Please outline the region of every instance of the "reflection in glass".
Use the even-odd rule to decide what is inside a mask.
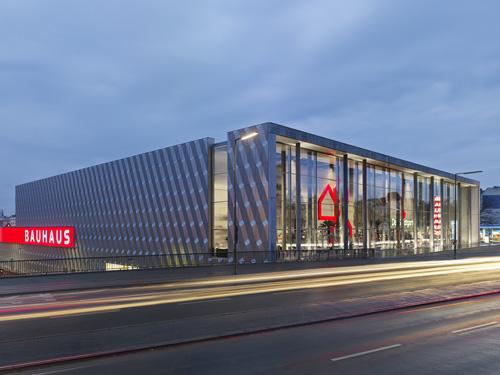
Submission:
[[[418,176],[417,181],[417,247],[422,250],[430,250],[431,230],[431,213],[430,188],[430,178],[428,177]]]
[[[437,177],[424,176],[411,172],[405,172],[379,165],[366,164],[366,197],[363,196],[363,162],[347,158],[347,219],[348,249],[363,248],[365,234],[368,248],[378,249],[398,249],[412,251],[438,251],[452,247],[454,215],[453,182]],[[300,148],[300,197],[295,196],[297,179],[295,165],[296,145],[276,144],[276,192],[277,246],[279,250],[294,250],[297,246],[297,233],[300,233],[299,243],[302,249],[344,249],[344,158],[336,155]],[[461,190],[460,204],[460,239],[465,247],[475,242],[478,235],[470,225],[479,220],[479,195],[473,187],[463,186]],[[363,213],[363,199],[366,199],[366,224]],[[302,217],[296,217],[298,206]],[[301,231],[297,227],[298,220],[301,224]]]
[[[215,146],[213,150],[213,159],[212,170],[213,188],[212,201],[213,213],[213,226],[212,247],[215,255],[220,256],[227,256],[228,240],[227,235],[228,231],[228,182],[227,159],[227,146],[225,145]]]

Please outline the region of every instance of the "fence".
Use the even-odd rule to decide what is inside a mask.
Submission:
[[[26,275],[90,272],[99,272],[121,270],[154,269],[188,267],[211,266],[232,265],[234,260],[231,252],[226,253],[170,254],[149,255],[72,258],[33,259],[25,260],[0,260],[0,275],[4,277]],[[241,265],[246,264],[258,264],[288,262],[315,262],[339,259],[366,258],[376,256],[373,249],[339,250],[294,250],[275,252],[256,251],[252,252],[237,252],[237,263]]]

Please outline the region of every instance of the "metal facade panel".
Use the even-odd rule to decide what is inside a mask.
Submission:
[[[270,180],[270,166],[274,163],[272,159],[275,155],[269,151],[275,149],[274,138],[268,131],[268,127],[264,125],[257,125],[228,133],[228,249],[233,249],[234,230],[233,223],[233,215],[236,190],[236,196],[237,208],[236,212],[239,229],[239,239],[237,247],[237,251],[265,251],[274,249],[274,236],[270,237],[270,233],[275,233],[275,229],[269,231],[276,226],[269,223],[276,219],[272,214],[275,210],[273,196],[274,187],[270,188],[273,184]],[[233,190],[233,183],[234,143],[235,139],[251,132],[258,132],[258,136],[238,142],[237,151],[237,187]]]
[[[23,247],[25,258],[36,257],[75,256],[79,257],[162,253],[171,254],[191,254],[209,252],[209,152],[214,141],[211,137],[194,141],[166,148],[20,185],[16,187],[16,209],[18,226],[52,226],[67,225],[74,226],[76,231],[76,246],[74,250],[50,249],[35,247]]]

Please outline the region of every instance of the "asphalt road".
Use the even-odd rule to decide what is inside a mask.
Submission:
[[[491,257],[486,260],[472,259],[450,262],[427,262],[375,265],[336,269],[301,270],[266,274],[226,277],[135,287],[21,295],[0,298],[0,367],[8,365],[81,354],[95,353],[218,336],[225,334],[329,318],[334,314],[341,316],[388,308],[398,301],[407,305],[423,299],[462,293],[455,288],[470,288],[480,293],[500,284],[500,261]],[[360,347],[373,348],[394,345],[390,339],[387,345],[380,346],[371,339],[363,342],[363,335],[346,335],[339,337],[338,353],[351,353],[346,349]],[[313,337],[306,333],[303,338],[286,339],[277,346],[260,343],[269,355],[286,348],[299,350],[292,340],[298,340],[308,347],[314,343]],[[200,358],[186,354],[181,346],[178,359],[172,359],[172,364],[187,356],[190,361],[203,363],[209,359],[200,354]],[[232,344],[208,361],[226,359],[225,350],[232,350]],[[378,322],[380,328],[392,327],[392,319]],[[245,370],[254,363],[244,359]],[[281,337],[282,331],[276,331],[271,337]],[[375,324],[366,328],[367,332],[376,328]],[[332,337],[337,339],[337,327]],[[462,324],[476,324],[470,320]],[[492,299],[494,307],[499,301]],[[396,347],[386,351],[404,349]],[[287,354],[296,357],[293,351]]]
[[[121,309],[137,308],[179,303],[193,303],[208,300],[273,293],[299,291],[323,288],[327,289],[364,284],[370,284],[394,280],[400,283],[410,279],[410,288],[421,287],[422,283],[415,283],[415,279],[436,277],[431,283],[427,282],[425,286],[444,285],[463,282],[462,274],[468,273],[467,282],[493,279],[482,275],[500,272],[500,257],[489,257],[450,261],[412,262],[327,269],[315,269],[268,273],[253,275],[228,276],[167,283],[137,287],[92,289],[83,291],[30,294],[15,296],[0,297],[0,322],[87,314],[94,313],[111,312]]]
[[[416,308],[272,332],[219,340],[127,355],[116,356],[98,360],[78,362],[22,373],[39,374],[135,374],[139,373],[190,374],[415,374],[500,374],[500,296],[485,297],[427,307]]]

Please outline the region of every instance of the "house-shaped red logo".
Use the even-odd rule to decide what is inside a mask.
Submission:
[[[321,194],[318,200],[318,220],[333,221],[332,229],[337,223],[337,219],[339,216],[339,212],[337,203],[336,192],[336,187],[331,188],[330,184],[327,184]],[[323,203],[328,194],[332,200],[333,205],[334,209],[333,215],[328,215],[323,213]],[[352,237],[352,231],[353,233],[352,225],[348,219],[347,224],[349,237]]]
[[[331,188],[330,184],[327,184],[321,194],[318,200],[318,220],[330,220],[337,224],[338,209],[336,207],[336,200],[337,202],[336,193],[336,187]],[[333,215],[329,215],[323,214],[323,202],[328,194],[329,195],[335,208],[334,209]]]

